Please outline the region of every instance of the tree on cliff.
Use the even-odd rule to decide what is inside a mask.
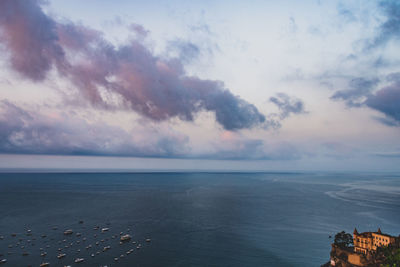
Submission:
[[[353,240],[352,235],[345,232],[346,231],[341,231],[343,232],[340,232],[335,235],[334,244],[342,248],[346,248],[353,244]]]

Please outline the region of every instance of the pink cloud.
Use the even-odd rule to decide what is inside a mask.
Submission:
[[[56,21],[44,13],[38,1],[5,0],[0,2],[0,24],[1,42],[5,44],[12,68],[23,76],[34,81],[41,81],[46,79],[46,75],[52,68],[57,69],[60,76],[71,81],[79,91],[82,98],[95,107],[104,108],[130,109],[140,114],[156,121],[167,120],[173,117],[177,117],[190,122],[199,111],[204,110],[215,113],[217,122],[224,128],[228,130],[234,130],[253,127],[267,123],[263,114],[252,104],[234,95],[219,81],[206,80],[188,76],[180,59],[165,60],[157,56],[140,41],[149,33],[140,25],[132,25],[133,29],[140,37],[120,46],[115,46],[103,38],[102,33],[83,26],[72,23],[63,24]],[[117,95],[122,101],[113,107],[100,91],[105,90],[111,95]]]

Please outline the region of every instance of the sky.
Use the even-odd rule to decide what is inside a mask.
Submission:
[[[1,0],[0,5],[0,168],[81,168],[152,169],[253,170],[400,171],[400,1],[192,1],[62,0]]]

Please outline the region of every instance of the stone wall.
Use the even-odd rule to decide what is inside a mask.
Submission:
[[[331,256],[331,260],[333,260],[333,262],[331,262],[331,266],[351,267],[355,266],[357,267],[361,267],[370,266],[370,263],[367,259],[365,255],[357,253],[354,252],[352,248],[344,249],[346,248],[340,248],[333,244],[332,245]]]

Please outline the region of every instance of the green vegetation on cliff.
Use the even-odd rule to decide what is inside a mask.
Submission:
[[[379,254],[380,252],[384,259],[384,263],[380,266],[383,267],[400,267],[400,248],[397,248],[392,246],[388,246],[387,247],[383,247],[377,251],[380,251],[378,252]]]

